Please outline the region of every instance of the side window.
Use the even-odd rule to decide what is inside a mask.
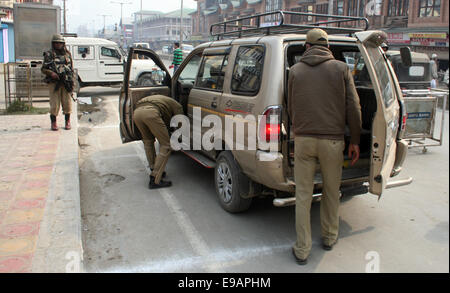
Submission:
[[[101,47],[101,56],[102,58],[107,57],[120,59],[120,55],[117,50],[113,49],[114,48]]]
[[[223,90],[223,85],[227,63],[228,63],[228,55],[212,55],[210,56],[205,56],[199,70],[199,72],[195,86],[201,88],[216,90]]]
[[[359,84],[370,82],[370,78],[369,73],[365,64],[364,59],[361,54],[360,52],[342,52],[343,56],[346,63],[352,73],[356,85],[361,85]]]
[[[387,64],[387,60],[384,54],[382,54],[379,47],[371,48],[373,47],[368,47],[367,49],[369,57],[374,65],[375,73],[378,79],[381,92],[385,107],[389,107],[392,103],[394,99],[394,93],[393,89],[394,87]]]
[[[261,83],[263,66],[264,58],[264,47],[260,46],[241,46],[238,51],[234,67],[231,85],[231,89],[233,93],[248,95],[255,95],[258,93]]]
[[[93,60],[94,58],[94,47],[92,46],[75,46],[74,59],[79,60]]]
[[[182,72],[181,72],[178,80],[183,84],[194,84],[198,71],[200,64],[201,58],[201,54],[193,56],[189,61],[188,64],[184,67]]]

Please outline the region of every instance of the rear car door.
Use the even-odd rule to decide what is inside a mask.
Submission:
[[[145,97],[156,94],[170,96],[171,77],[166,67],[163,62],[155,52],[149,49],[139,49],[131,48],[129,51],[122,88],[120,93],[119,100],[120,133],[123,144],[125,143],[141,139],[141,135],[138,130],[133,121],[133,114],[136,102]],[[130,80],[130,74],[133,63],[133,55],[139,55],[151,59],[154,63],[153,67],[158,67],[155,72],[154,81],[152,86],[141,86],[136,84]]]
[[[119,82],[123,80],[124,76],[123,61],[123,57],[120,53],[118,49],[112,46],[100,45],[99,48],[99,52],[98,67],[99,77],[101,81],[115,82],[117,81]]]
[[[202,124],[203,118],[211,114],[220,116],[223,115],[220,108],[225,78],[225,74],[228,63],[228,57],[232,47],[216,47],[203,50],[203,55],[194,86],[189,95],[188,102],[187,113],[192,125],[193,126]],[[201,141],[202,141],[200,137],[194,137],[194,135],[198,135],[201,133],[195,133],[192,137],[194,143],[192,148],[195,150],[201,150]],[[194,115],[194,108],[201,108],[201,116],[197,115]],[[202,128],[202,136],[210,128]]]
[[[377,110],[374,117],[372,130],[371,163],[369,182],[370,184],[369,191],[373,194],[380,196],[387,184],[387,181],[391,176],[396,157],[397,143],[397,132],[399,131],[400,111],[396,81],[393,77],[388,64],[389,61],[379,46],[384,40],[384,33],[377,31],[366,31],[355,34],[358,40],[358,46],[363,57],[372,81],[373,88],[377,99]]]

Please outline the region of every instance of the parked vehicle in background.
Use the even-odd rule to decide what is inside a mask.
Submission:
[[[121,48],[114,42],[105,39],[95,38],[65,37],[66,45],[73,57],[74,67],[78,72],[78,89],[88,86],[108,86],[122,84],[124,77],[124,66],[126,63],[126,57],[122,52]],[[136,60],[131,68],[130,79],[134,84],[151,85],[155,84],[151,78],[156,78],[154,63],[150,58],[141,58],[134,56]]]
[[[149,43],[143,42],[136,42],[138,43],[133,43],[133,47],[136,48],[143,48],[150,49],[150,47]]]
[[[173,47],[168,45],[166,45],[162,47],[162,54],[171,54],[173,50]]]
[[[401,57],[400,51],[387,51],[386,55],[389,59],[393,67],[398,79],[401,89],[426,89],[430,88],[432,78],[431,73],[431,66],[430,59],[427,54],[421,53],[411,52],[412,65],[408,67],[403,65]]]
[[[194,50],[194,47],[192,45],[186,44],[182,44],[181,48],[183,53],[183,58],[188,55],[188,54]]]
[[[294,136],[287,108],[287,83],[290,69],[301,57],[305,51],[306,34],[294,33],[292,27],[284,26],[284,14],[296,12],[272,12],[273,16],[282,19],[271,34],[267,27],[255,32],[253,27],[246,36],[243,30],[236,31],[232,39],[217,40],[199,45],[186,57],[172,78],[159,56],[151,50],[133,49],[129,52],[138,52],[152,58],[165,74],[161,83],[155,86],[139,87],[125,80],[119,99],[120,132],[123,143],[141,139],[132,118],[135,103],[144,97],[156,94],[168,95],[181,103],[190,122],[191,131],[195,129],[196,113],[200,112],[202,118],[212,114],[221,120],[222,132],[217,144],[222,148],[194,150],[195,137],[188,138],[189,150],[182,151],[207,168],[214,168],[216,191],[220,205],[228,212],[242,212],[249,208],[253,197],[265,194],[275,196],[274,205],[279,207],[295,204],[294,159]],[[387,181],[401,172],[408,148],[403,136],[406,118],[401,90],[392,70],[380,46],[387,36],[382,31],[364,31],[360,29],[355,31],[355,38],[329,34],[330,49],[336,59],[353,63],[353,74],[361,105],[362,114],[361,153],[359,161],[352,167],[346,149],[341,186],[341,193],[355,195],[369,192],[381,196],[384,189],[411,183],[412,179]],[[230,134],[225,132],[226,117],[256,128],[254,135],[248,130],[242,143],[257,139],[256,149],[237,150],[238,139],[232,133],[232,142],[226,139]],[[315,178],[314,193],[319,196],[322,191],[322,178],[319,171]],[[227,31],[223,28],[232,26],[230,21],[213,25],[220,31]],[[263,146],[271,141],[278,146],[276,151],[268,151]],[[201,135],[211,132],[211,128],[201,127]],[[255,23],[259,23],[258,17],[267,17],[268,13],[254,16]],[[347,150],[349,143],[349,133],[345,138]],[[225,37],[229,32],[212,36]],[[339,27],[327,28],[339,32]],[[274,124],[271,117],[278,117]],[[131,63],[126,70],[127,77]]]

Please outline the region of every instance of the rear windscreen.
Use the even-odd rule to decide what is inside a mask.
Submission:
[[[431,80],[430,63],[413,63],[412,67],[407,67],[400,63],[394,64],[394,69],[396,73],[397,77],[400,82],[430,82]]]

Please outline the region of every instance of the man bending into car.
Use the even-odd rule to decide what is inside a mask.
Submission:
[[[169,97],[161,95],[152,95],[139,100],[136,104],[136,108],[134,112],[133,119],[141,134],[147,159],[151,170],[149,185],[149,189],[153,189],[169,187],[173,184],[169,181],[165,181],[161,179],[166,176],[164,170],[171,152],[170,139],[168,130],[170,125],[171,118],[176,115],[183,114],[183,109],[181,105],[173,99]],[[155,139],[158,140],[160,146],[158,155],[156,157],[155,144]]]

